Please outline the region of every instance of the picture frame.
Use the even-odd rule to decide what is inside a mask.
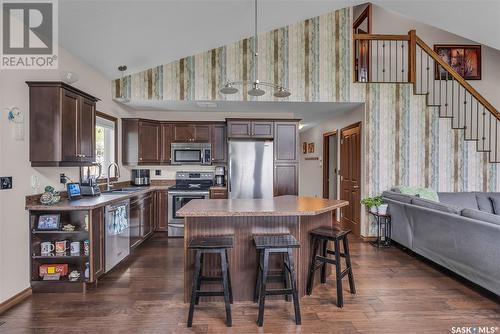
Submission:
[[[308,147],[307,142],[303,142],[302,147],[303,154],[307,154]]]
[[[309,143],[308,146],[308,153],[314,153],[315,149],[315,144],[313,143]]]
[[[469,45],[447,44],[436,44],[434,47],[434,51],[449,65],[466,80],[481,80],[482,75],[481,72],[481,45]],[[444,69],[440,69],[437,62],[435,62],[435,80],[450,80],[451,76]]]
[[[36,230],[41,231],[56,231],[61,229],[61,214],[57,213],[49,213],[47,214],[42,214],[38,216],[37,225],[37,226]]]
[[[82,197],[81,193],[80,184],[78,183],[67,183],[67,191],[68,199],[71,200],[81,199]]]

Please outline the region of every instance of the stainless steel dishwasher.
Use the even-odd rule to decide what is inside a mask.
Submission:
[[[105,272],[109,271],[130,254],[130,229],[129,225],[130,203],[128,199],[124,201],[106,206],[105,211]]]

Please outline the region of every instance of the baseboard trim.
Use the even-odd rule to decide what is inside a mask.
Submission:
[[[361,236],[362,241],[365,242],[369,242],[376,241],[377,239],[377,237],[373,236]]]
[[[4,313],[6,311],[21,302],[27,298],[32,295],[32,291],[31,287],[29,287],[10,298],[0,304],[0,314]]]

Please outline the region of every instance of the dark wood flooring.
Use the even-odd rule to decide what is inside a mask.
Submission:
[[[293,305],[280,300],[266,302],[265,324],[262,330],[256,326],[258,307],[252,303],[239,303],[232,305],[233,327],[229,329],[225,327],[225,316],[223,302],[200,303],[195,312],[193,328],[187,329],[186,324],[188,305],[183,303],[183,239],[169,239],[156,235],[139,248],[131,257],[100,281],[98,288],[89,290],[87,294],[36,294],[0,316],[0,333],[231,333],[450,333],[453,326],[500,326],[500,304],[498,299],[417,257],[412,256],[397,248],[377,249],[356,239],[351,239],[351,249],[357,294],[350,295],[344,283],[344,309],[335,307],[335,284],[332,278],[326,284],[315,289],[312,296],[301,298],[302,326],[295,326],[293,319]]]

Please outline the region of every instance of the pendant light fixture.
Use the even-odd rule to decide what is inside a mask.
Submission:
[[[280,85],[273,83],[261,81],[258,80],[258,52],[257,33],[258,15],[258,11],[257,0],[255,0],[254,3],[254,37],[253,42],[254,48],[253,63],[254,61],[253,76],[253,82],[251,83],[251,87],[247,92],[248,95],[258,97],[263,95],[267,92],[261,88],[268,87],[274,90],[273,95],[278,98],[286,98],[291,95],[290,91],[286,88]],[[220,93],[227,95],[230,94],[236,94],[239,90],[234,86],[240,86],[247,85],[249,82],[238,81],[233,82],[228,82],[220,89]]]
[[[122,65],[118,67],[118,69],[121,73],[121,82],[120,97],[114,99],[116,101],[123,103],[127,103],[131,101],[125,96],[124,91],[124,73],[127,69],[127,67],[126,65]]]

